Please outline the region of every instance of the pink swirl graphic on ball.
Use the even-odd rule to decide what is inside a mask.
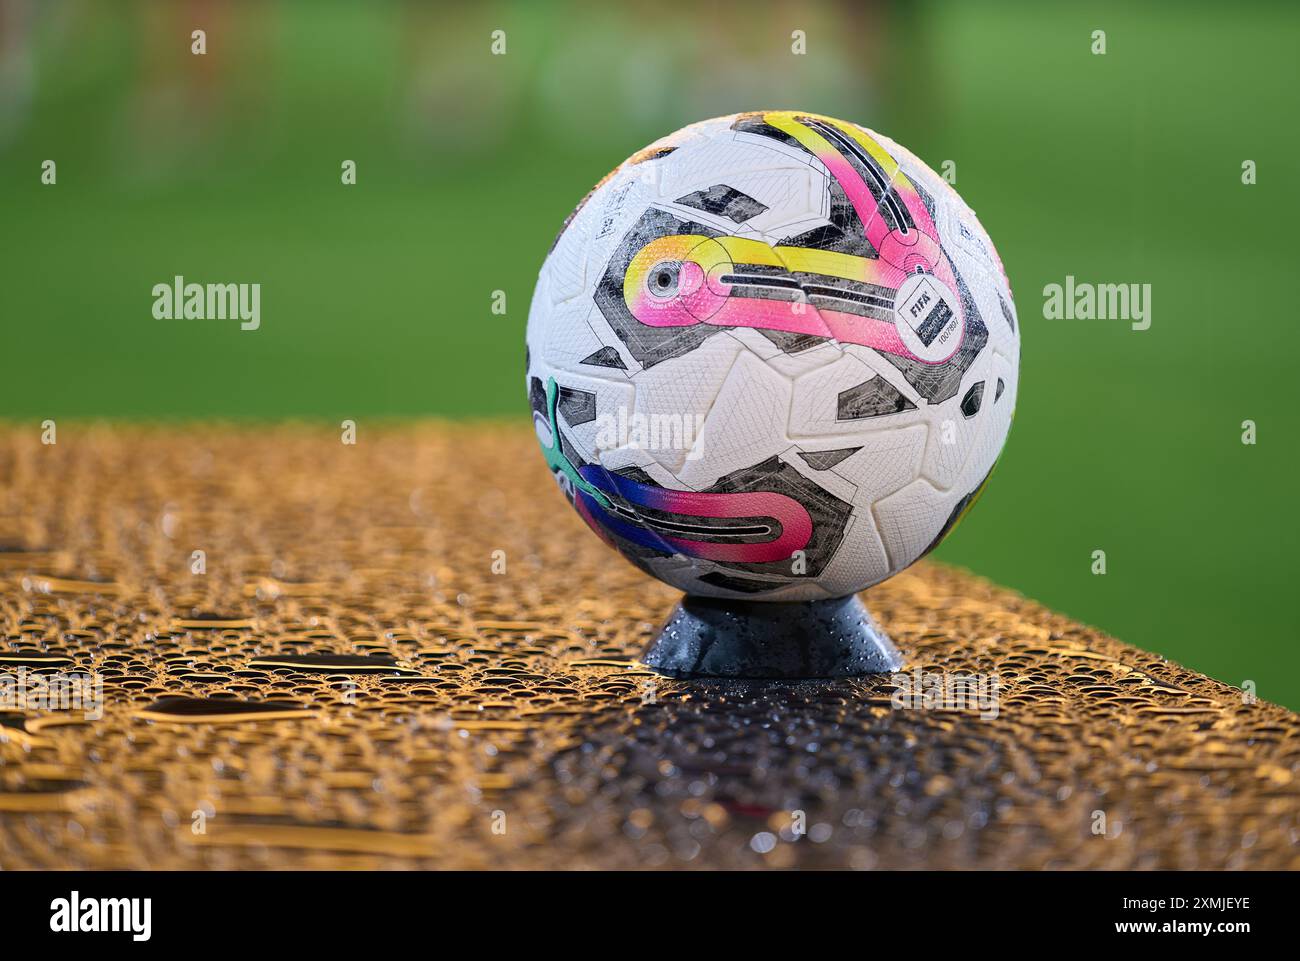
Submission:
[[[631,542],[653,549],[721,562],[758,563],[786,560],[809,543],[814,525],[806,509],[794,498],[773,492],[712,493],[674,490],[641,483],[588,464],[579,470],[583,479],[609,496],[612,507],[608,510],[583,490],[576,493],[582,515],[590,523]],[[636,506],[670,516],[659,518],[637,514]],[[754,521],[749,524],[708,524],[708,520]],[[742,542],[722,540],[741,536],[769,538]]]
[[[754,239],[734,236],[674,235],[651,240],[634,255],[624,273],[623,292],[628,309],[640,323],[659,328],[707,324],[711,326],[760,329],[814,336],[867,347],[926,364],[943,364],[957,352],[962,341],[963,314],[956,277],[940,243],[939,232],[918,191],[891,156],[862,129],[828,118],[784,112],[765,113],[764,121],[792,137],[821,162],[844,190],[877,257],[869,258],[794,246],[770,246]],[[896,320],[809,304],[805,298],[785,299],[753,293],[763,289],[762,275],[752,276],[754,269],[780,271],[789,289],[789,274],[817,275],[833,288],[837,280],[869,285],[881,295],[869,301],[880,312],[893,313],[893,300],[910,277],[919,274],[933,275],[948,293],[939,348],[923,357],[905,342]],[[888,206],[896,226],[891,228],[879,210]],[[866,170],[875,189],[858,171]],[[747,279],[749,286],[738,286],[737,279]]]

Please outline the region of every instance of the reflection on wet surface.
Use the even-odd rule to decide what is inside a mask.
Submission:
[[[350,448],[329,428],[110,430],[61,424],[57,447],[41,447],[37,430],[0,432],[0,676],[40,677],[92,672],[102,680],[103,713],[0,707],[0,866],[7,867],[1043,867],[1300,867],[1300,719],[954,571],[925,564],[870,592],[869,603],[907,658],[907,671],[998,675],[998,711],[895,709],[896,678],[778,684],[670,681],[640,667],[635,659],[676,598],[605,549],[560,500],[526,430],[459,427],[371,428]],[[504,551],[506,573],[493,574],[494,551]],[[192,573],[200,549],[206,572]]]

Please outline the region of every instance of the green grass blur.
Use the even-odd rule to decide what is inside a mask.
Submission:
[[[958,187],[995,239],[1017,296],[1024,340],[1018,417],[994,483],[939,555],[1233,685],[1253,680],[1261,697],[1300,708],[1300,659],[1289,587],[1298,528],[1292,497],[1298,479],[1294,283],[1298,82],[1295,54],[1300,12],[1294,5],[1065,5],[934,3],[915,6],[714,4],[707,19],[693,5],[304,3],[0,3],[0,314],[5,328],[0,416],[12,420],[95,418],[353,418],[430,415],[527,417],[523,386],[523,329],[534,276],[562,219],[599,176],[649,140],[696,119],[744,109],[792,106],[864,122],[906,144],[933,166],[955,161]],[[150,288],[178,273],[192,280],[262,283],[262,329],[243,334],[235,322],[154,320]],[[1124,321],[1044,321],[1041,290],[1070,274],[1085,282],[1153,284],[1152,329],[1134,333]],[[207,57],[188,54],[193,28],[208,29]],[[506,30],[507,55],[489,54],[491,30]],[[357,161],[358,185],[340,185],[342,160]],[[57,161],[57,186],[39,184],[43,160]],[[1258,162],[1258,185],[1240,183],[1244,159]],[[1239,442],[1244,419],[1258,422],[1258,444]],[[790,54],[794,29],[807,32],[808,55]],[[1094,29],[1107,31],[1107,54],[1089,52]],[[1091,553],[1106,550],[1108,574],[1093,576]],[[507,292],[507,315],[489,311],[496,289]]]

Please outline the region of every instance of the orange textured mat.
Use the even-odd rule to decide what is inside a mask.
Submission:
[[[868,593],[867,601],[907,658],[909,676],[795,684],[667,681],[634,660],[676,598],[605,548],[562,502],[525,427],[361,424],[353,447],[327,426],[119,428],[61,425],[53,447],[27,426],[0,431],[0,675],[27,699],[0,704],[0,867],[147,868],[943,867],[1247,868],[1300,866],[1300,718],[954,570],[926,562]],[[912,703],[898,696],[905,684],[968,676],[998,685],[989,702]],[[78,710],[31,696],[79,677],[96,696]]]

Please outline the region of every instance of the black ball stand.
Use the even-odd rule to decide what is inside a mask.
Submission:
[[[660,674],[677,678],[740,678],[793,679],[847,677],[897,671],[903,664],[902,656],[872,618],[857,595],[834,599],[803,602],[767,602],[723,599],[686,595],[674,609],[663,629],[642,655],[642,661]]]

